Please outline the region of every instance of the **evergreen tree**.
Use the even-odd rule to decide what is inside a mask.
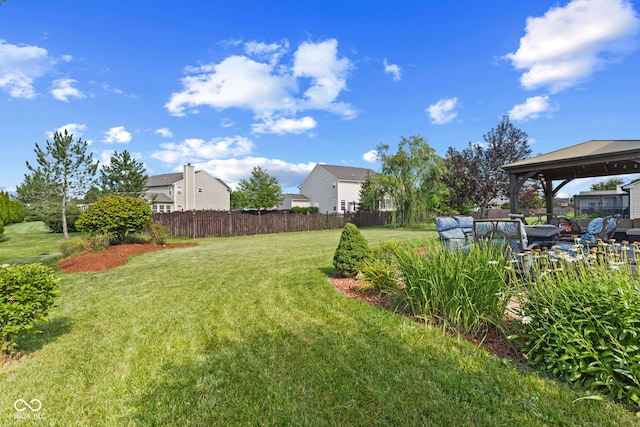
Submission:
[[[100,171],[100,184],[102,195],[120,195],[141,198],[146,190],[145,186],[148,178],[144,164],[135,160],[126,149],[122,153],[114,152],[110,160],[110,164],[102,167]]]
[[[35,197],[39,203],[52,204],[60,209],[63,235],[65,240],[69,239],[66,210],[69,204],[81,197],[92,184],[99,164],[93,161],[92,154],[86,154],[88,143],[79,138],[74,140],[73,135],[65,129],[63,133],[55,132],[53,142],[47,140],[44,149],[37,144],[34,149],[38,166],[33,166],[27,161],[26,165],[31,174],[31,179],[25,177],[25,182],[29,180],[32,186],[30,196]]]

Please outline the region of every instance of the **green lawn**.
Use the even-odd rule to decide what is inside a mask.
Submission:
[[[50,233],[44,223],[40,222],[28,222],[24,223],[7,225],[5,228],[5,233],[0,238],[0,264],[9,263],[20,263],[41,262],[53,266],[61,256],[59,245],[63,242],[62,234]],[[75,236],[80,235],[80,233],[71,233],[71,236]]]
[[[341,231],[324,231],[201,240],[199,246],[161,251],[134,258],[126,265],[106,272],[62,276],[60,296],[42,335],[20,341],[26,356],[0,367],[0,425],[80,425],[93,426],[334,425],[339,426],[406,425],[479,426],[640,425],[640,418],[611,402],[589,400],[565,386],[516,369],[475,346],[376,307],[342,296],[326,281],[333,270],[331,261]],[[434,236],[434,232],[378,228],[362,230],[371,243],[389,239],[419,240]],[[40,399],[43,408],[36,413],[15,411],[14,401]],[[15,239],[9,227],[9,240],[0,243],[1,252]]]

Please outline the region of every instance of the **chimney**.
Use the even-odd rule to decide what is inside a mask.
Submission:
[[[196,209],[195,198],[196,194],[195,187],[195,167],[189,163],[184,166],[183,178],[184,182],[184,193],[185,207],[184,209],[188,211]]]

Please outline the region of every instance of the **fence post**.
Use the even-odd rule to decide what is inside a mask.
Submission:
[[[192,211],[192,238],[195,239],[196,239],[197,233],[196,229],[197,227],[197,221],[196,212],[194,211]]]

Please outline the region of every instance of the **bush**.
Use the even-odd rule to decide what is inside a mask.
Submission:
[[[114,195],[110,195],[99,200],[91,206],[88,210],[84,211],[76,223],[78,230],[90,233],[94,235],[102,234],[112,236],[115,241],[120,242],[125,242],[128,236],[134,233],[141,232],[147,228],[151,223],[152,219],[152,213],[149,205],[146,201],[132,197]]]
[[[640,405],[640,287],[628,264],[597,257],[595,253],[580,263],[559,260],[551,261],[539,257],[533,266],[533,280],[527,283],[526,290],[519,302],[523,317],[517,328],[515,336],[530,365],[537,369],[582,388],[605,393],[612,398]]]
[[[41,264],[27,264],[23,265],[7,265],[0,267],[0,351],[7,352],[14,352],[17,346],[16,337],[23,332],[35,332],[35,326],[37,322],[47,320],[48,310],[53,306],[54,298],[57,293],[57,280],[54,270]]]
[[[78,237],[74,237],[61,243],[60,247],[63,257],[75,256],[88,249],[89,249],[89,243],[85,239]]]
[[[317,213],[319,212],[319,208],[317,207],[292,207],[290,210],[291,213]]]
[[[4,231],[4,224],[2,220],[0,220],[0,238],[3,235]]]
[[[160,245],[164,245],[169,237],[170,237],[170,233],[168,229],[163,225],[157,222],[153,222],[150,227],[149,232],[150,239],[152,243],[158,244]]]
[[[61,208],[58,205],[58,207],[46,209],[45,211],[41,212],[37,215],[37,219],[43,221],[52,233],[61,233],[63,232]],[[69,232],[73,232],[78,231],[75,224],[77,220],[80,216],[82,211],[75,205],[68,205],[66,209],[67,227]]]
[[[354,277],[362,268],[364,264],[371,256],[371,251],[367,241],[356,226],[351,223],[347,223],[343,229],[338,246],[333,258],[333,265],[341,274],[347,277]]]
[[[371,288],[376,289],[384,293],[388,293],[393,294],[404,287],[402,275],[399,269],[398,264],[397,254],[401,247],[399,243],[394,241],[388,241],[380,243],[372,249],[372,258],[364,263],[362,270],[363,279]]]

